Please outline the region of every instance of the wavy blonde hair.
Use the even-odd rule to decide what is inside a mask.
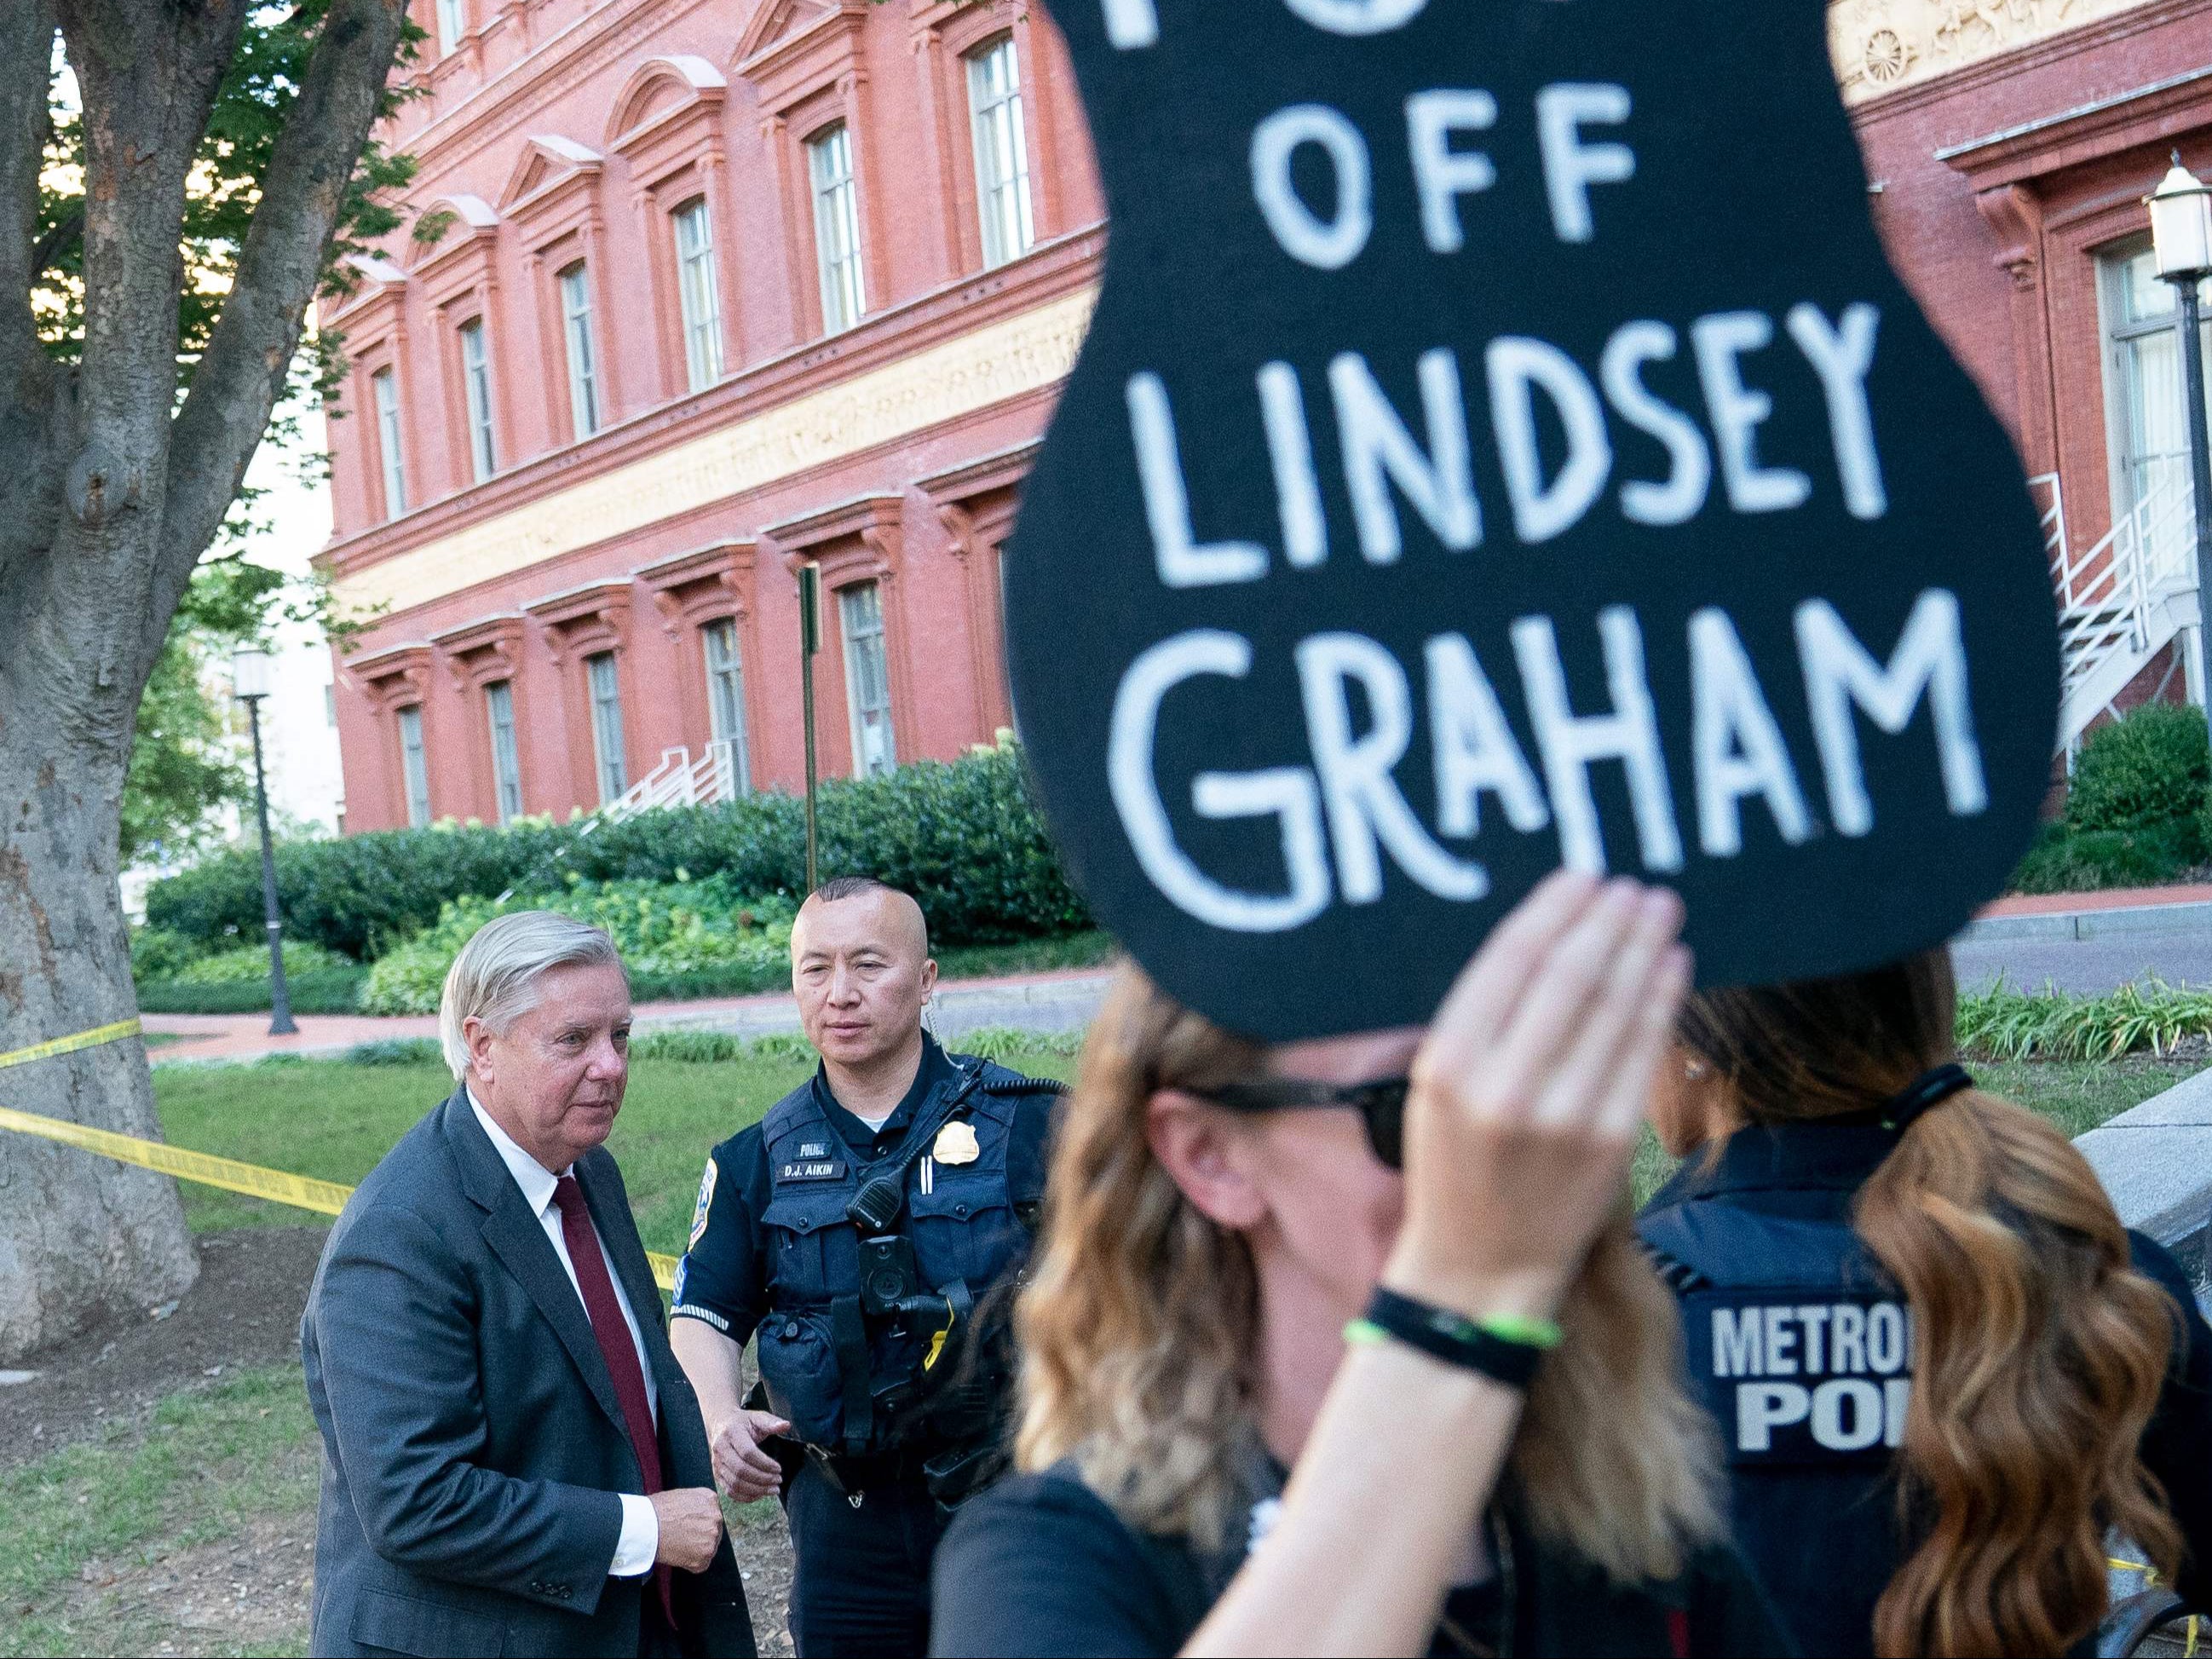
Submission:
[[[1133,969],[1124,968],[1089,1036],[1079,1081],[1057,1131],[1048,1208],[1031,1282],[1017,1309],[1024,1361],[1017,1465],[1034,1471],[1072,1457],[1088,1484],[1134,1527],[1219,1548],[1237,1500],[1240,1461],[1255,1439],[1260,1309],[1255,1267],[1244,1237],[1201,1215],[1153,1155],[1147,1133],[1147,1102],[1160,1089],[1207,1090],[1261,1073],[1267,1051],[1182,1008]],[[1677,1577],[1690,1552],[1723,1532],[1711,1424],[1684,1390],[1675,1300],[1651,1273],[1624,1212],[1601,1234],[1566,1297],[1560,1320],[1566,1338],[1540,1370],[1506,1466],[1504,1490],[1531,1530],[1629,1583]]]
[[[1856,1231],[1907,1298],[1914,1325],[1915,1376],[1899,1462],[1899,1518],[1909,1553],[1875,1609],[1874,1651],[1883,1656],[2065,1652],[2095,1628],[2107,1605],[2106,1528],[2117,1527],[2170,1577],[2180,1540],[2138,1449],[2167,1367],[2176,1316],[2160,1287],[2132,1267],[2126,1232],[2087,1161],[2047,1120],[1992,1096],[1970,1090],[1924,1113],[1859,1191],[1852,1218]],[[1941,950],[1866,974],[1772,987],[1706,992],[1691,999],[1680,1027],[1685,1045],[1713,1066],[1737,1107],[1753,1124],[1813,1121],[1875,1108],[1954,1054],[1955,985],[1948,954]]]

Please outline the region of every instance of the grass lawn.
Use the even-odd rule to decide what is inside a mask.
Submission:
[[[149,1426],[113,1425],[105,1437],[0,1474],[0,1655],[151,1652],[182,1634],[206,1652],[241,1653],[304,1651],[305,1626],[271,1611],[267,1585],[248,1585],[246,1597],[232,1597],[227,1570],[239,1540],[276,1529],[301,1553],[312,1538],[318,1468],[315,1433],[297,1365],[255,1371],[161,1402]]]
[[[161,1067],[153,1074],[165,1135],[175,1145],[348,1185],[358,1182],[406,1130],[452,1091],[452,1079],[435,1065],[362,1066],[333,1060],[240,1066]],[[641,1060],[634,1066],[624,1106],[609,1145],[621,1164],[646,1247],[671,1255],[682,1251],[706,1154],[712,1146],[751,1124],[812,1072],[811,1062],[755,1058],[720,1064]],[[301,1212],[256,1199],[184,1182],[187,1219],[199,1231],[258,1224],[298,1224]],[[1004,1062],[1028,1073],[1072,1077],[1073,1059],[1048,1054],[1012,1054]]]

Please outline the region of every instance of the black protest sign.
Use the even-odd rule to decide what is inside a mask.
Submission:
[[[1683,894],[1704,983],[1773,981],[1869,967],[1943,939],[1996,891],[2027,843],[2049,775],[2059,686],[2056,620],[2036,514],[2005,435],[1886,264],[1869,216],[1866,179],[1831,76],[1821,7],[1742,0],[1656,8],[1632,0],[1054,0],[1077,67],[1111,209],[1107,272],[1091,333],[1030,480],[1006,565],[1009,647],[1018,712],[1054,836],[1095,911],[1166,989],[1226,1025],[1273,1040],[1421,1021],[1492,924],[1560,862],[1668,883]]]

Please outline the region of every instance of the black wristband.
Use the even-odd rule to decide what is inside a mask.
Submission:
[[[1364,1316],[1364,1322],[1395,1340],[1450,1364],[1474,1371],[1513,1389],[1528,1388],[1546,1350],[1535,1344],[1512,1340],[1484,1329],[1462,1316],[1378,1286],[1373,1292]]]

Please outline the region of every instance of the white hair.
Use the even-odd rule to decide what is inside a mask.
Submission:
[[[457,1081],[465,1075],[471,1057],[464,1033],[465,1022],[472,1018],[482,1020],[495,1034],[503,1035],[514,1020],[537,1006],[536,981],[549,970],[574,965],[609,965],[623,969],[621,956],[606,931],[549,910],[512,912],[488,922],[462,948],[446,976],[440,1009],[440,1037],[444,1055]]]

